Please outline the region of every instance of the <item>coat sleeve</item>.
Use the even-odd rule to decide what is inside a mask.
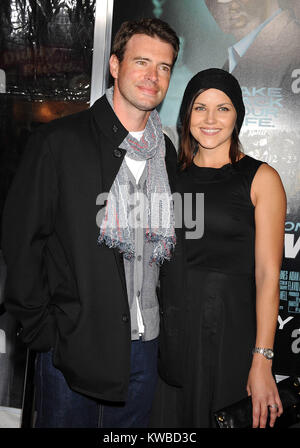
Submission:
[[[53,345],[55,338],[55,321],[51,306],[44,260],[44,250],[47,239],[53,231],[57,196],[57,178],[54,161],[46,140],[38,131],[30,139],[19,167],[11,186],[4,207],[2,229],[2,248],[7,269],[4,305],[8,312],[14,316],[21,326],[21,338],[31,349],[39,351],[48,351]]]

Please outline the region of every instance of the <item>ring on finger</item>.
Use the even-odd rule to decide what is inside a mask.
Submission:
[[[278,405],[276,404],[271,404],[267,406],[272,409],[273,409],[273,408],[277,410],[278,410]]]

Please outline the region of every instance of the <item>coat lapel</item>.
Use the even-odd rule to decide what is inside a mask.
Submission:
[[[109,192],[124,159],[126,152],[125,150],[119,148],[119,146],[128,133],[121,123],[118,119],[104,95],[104,96],[97,100],[91,108],[94,123],[96,127],[97,142],[100,159],[100,170],[99,174],[100,178],[101,192],[105,194]],[[123,258],[117,249],[111,249],[114,256],[125,296],[127,299],[127,291]]]
[[[104,95],[98,100],[94,104],[91,109],[96,126],[98,139],[98,145],[100,157],[101,169],[101,180],[102,192],[109,192],[111,187],[123,161],[126,151],[119,148],[119,146],[127,135],[128,131],[124,127],[119,120]]]

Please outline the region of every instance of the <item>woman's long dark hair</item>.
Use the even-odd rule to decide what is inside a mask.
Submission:
[[[186,111],[183,118],[183,122],[180,124],[179,129],[180,144],[179,157],[180,170],[182,171],[189,167],[192,163],[194,157],[198,150],[198,141],[194,138],[190,132],[190,127],[191,115],[194,102],[199,95],[209,89],[200,89],[193,97],[190,103],[187,107]],[[230,160],[232,164],[233,164],[239,160],[241,152],[241,145],[238,133],[237,126],[236,123],[231,137],[231,143],[229,153]]]

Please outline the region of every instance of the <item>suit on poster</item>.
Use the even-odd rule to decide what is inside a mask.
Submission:
[[[120,112],[119,85],[123,82],[124,95],[130,96],[130,100],[139,99],[144,101],[144,109],[139,111],[145,126],[151,111],[163,98],[168,87],[171,68],[176,59],[178,40],[176,34],[164,22],[154,19],[152,25],[155,31],[151,36],[142,33],[129,38],[124,51],[123,59],[118,61],[114,55],[114,65],[119,67],[113,74],[115,81],[114,100],[115,112],[109,103],[106,95],[99,99],[89,110],[63,118],[40,128],[32,137],[19,170],[9,193],[4,212],[2,247],[7,265],[6,307],[22,324],[22,338],[31,349],[42,353],[53,349],[53,366],[62,372],[69,387],[61,386],[69,393],[70,389],[84,398],[120,403],[128,401],[128,389],[130,385],[132,343],[131,316],[123,257],[118,250],[97,244],[99,229],[96,224],[96,216],[99,210],[96,200],[100,193],[109,192],[122,164],[126,151],[118,147],[128,134],[128,128],[134,131],[134,123],[124,126],[124,109]],[[170,186],[176,167],[176,152],[169,139],[165,137],[166,154],[165,159]],[[137,415],[136,420],[120,422],[124,426],[146,425]],[[161,28],[168,32],[169,42],[160,40],[157,36]],[[84,426],[85,408],[80,408],[81,414],[75,424]],[[135,52],[147,59],[147,64],[137,64]],[[139,85],[147,85],[144,89],[137,89],[133,79],[139,79]],[[151,24],[147,19],[141,25],[148,31]],[[48,357],[43,357],[39,366],[49,363]],[[108,421],[107,426],[118,425],[118,421]],[[60,394],[60,390],[53,390],[53,396]],[[122,79],[122,70],[126,71],[126,79]],[[67,426],[72,426],[72,417],[67,422]],[[101,425],[99,417],[94,425]],[[134,412],[144,412],[141,407]],[[61,426],[66,425],[62,417]],[[61,413],[67,412],[62,406]],[[149,43],[153,53],[149,53]]]
[[[290,11],[281,11],[261,30],[243,56],[239,58],[239,61],[231,73],[239,80],[241,86],[259,87],[283,88],[285,95],[293,93],[291,87],[293,81],[292,74],[295,68],[299,68],[300,64],[300,24],[295,19]],[[223,69],[228,69],[228,61]]]

